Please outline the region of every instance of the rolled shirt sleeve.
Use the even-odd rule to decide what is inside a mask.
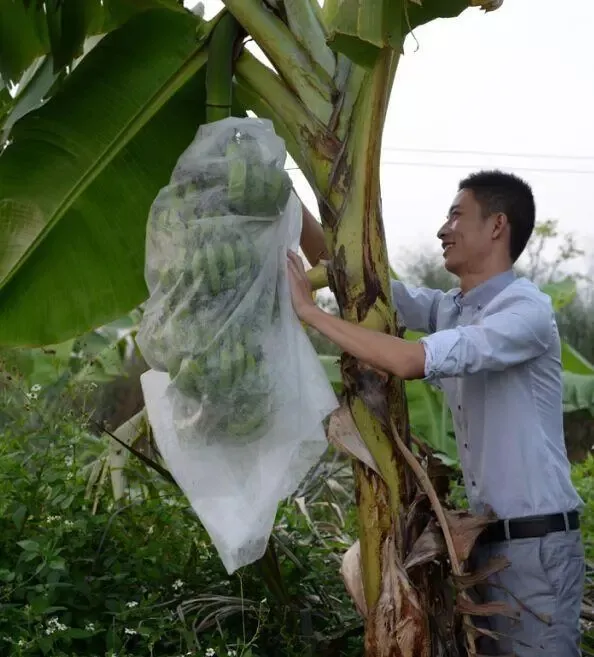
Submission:
[[[483,317],[479,323],[440,331],[419,340],[425,347],[425,379],[429,382],[437,382],[440,378],[464,376],[486,370],[499,371],[527,361],[540,355],[547,350],[553,337],[554,323],[554,316],[550,302],[542,299],[518,298],[505,300],[493,313]]]
[[[400,281],[392,280],[391,285],[393,301],[401,321],[409,330],[430,333],[436,330],[437,311],[440,300],[444,297],[445,293],[439,290],[418,287],[410,287]]]

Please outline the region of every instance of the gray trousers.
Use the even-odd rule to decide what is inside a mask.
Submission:
[[[489,579],[490,585],[480,590],[482,601],[504,601],[518,611],[519,619],[512,619],[498,615],[487,618],[476,618],[475,623],[500,635],[498,642],[490,638],[481,638],[477,651],[484,655],[515,655],[519,657],[577,657],[581,656],[579,622],[585,575],[584,550],[580,532],[574,531],[552,533],[542,538],[520,539],[476,546],[472,556],[475,568],[484,566],[491,557],[502,554],[512,562],[509,567]]]

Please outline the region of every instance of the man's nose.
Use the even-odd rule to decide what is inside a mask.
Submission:
[[[441,226],[437,233],[437,238],[441,240],[443,240],[447,233],[447,223]]]

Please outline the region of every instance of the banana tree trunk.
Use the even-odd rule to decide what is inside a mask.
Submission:
[[[263,49],[281,75],[272,72],[245,50],[236,63],[237,95],[241,103],[259,115],[272,119],[292,155],[317,194],[327,246],[330,254],[329,281],[343,319],[395,336],[399,330],[391,296],[389,266],[381,210],[380,177],[381,140],[389,96],[400,55],[400,48],[380,48],[372,67],[365,69],[339,55],[331,78],[313,75],[315,71],[295,70],[294,61],[323,62],[328,49],[324,39],[307,43],[309,57],[304,58],[299,38],[286,29],[291,22],[290,8],[316,5],[314,1],[284,2],[287,17],[269,11],[257,15],[262,6],[254,0],[226,0],[225,4]],[[422,529],[413,501],[417,490],[393,436],[395,430],[407,445],[410,437],[403,382],[345,355],[342,359],[342,373],[348,406],[355,423],[380,472],[376,472],[357,459],[353,461],[359,524],[360,572],[364,592],[366,657],[395,657],[401,655],[430,656],[432,640],[430,616],[438,596],[426,568],[412,581],[402,566],[411,545]],[[318,83],[309,85],[314,76]]]
[[[353,463],[358,511],[362,578],[367,612],[366,622],[365,651],[368,657],[385,657],[403,654],[429,655],[430,642],[426,602],[429,596],[413,590],[401,566],[405,558],[406,526],[405,510],[412,504],[414,492],[410,476],[393,439],[392,426],[408,441],[409,431],[403,383],[393,377],[372,369],[346,354],[342,357],[342,370],[347,402],[356,425],[379,470],[380,475],[358,460]],[[354,107],[349,132],[330,180],[328,194],[321,205],[323,222],[327,232],[332,261],[330,283],[343,318],[371,329],[396,335],[398,328],[391,296],[388,258],[381,211],[380,174],[381,130],[399,55],[389,48],[381,52],[372,71],[365,76]]]

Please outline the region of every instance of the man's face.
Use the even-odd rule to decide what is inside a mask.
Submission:
[[[440,229],[437,235],[442,244],[445,267],[448,271],[458,276],[470,273],[475,273],[481,270],[481,264],[490,253],[493,247],[494,225],[492,217],[484,218],[481,209],[471,190],[461,190],[454,199],[448,213],[447,221]]]

